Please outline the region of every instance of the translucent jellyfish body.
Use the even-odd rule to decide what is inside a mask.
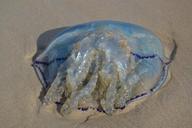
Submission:
[[[149,96],[161,88],[167,79],[168,73],[168,67],[173,58],[176,47],[176,43],[168,59],[165,55],[164,48],[160,40],[151,32],[137,25],[115,21],[95,21],[70,27],[64,30],[33,62],[33,66],[42,84],[45,91],[42,102],[49,103],[55,103],[61,106],[59,111],[63,114],[66,114],[76,110],[86,111],[86,110],[91,109],[106,113],[107,114],[111,114],[115,112],[119,109],[123,109],[129,105],[129,103],[145,96]]]

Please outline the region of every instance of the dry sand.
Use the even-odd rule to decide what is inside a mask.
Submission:
[[[192,18],[191,14],[192,10],[192,0],[104,0],[37,0],[0,0],[0,7],[0,67],[1,71],[0,80],[0,127],[5,128],[67,128],[85,128],[89,127],[94,128],[114,128],[118,127],[123,128],[192,128],[192,82],[192,44],[191,40],[192,34]],[[58,115],[55,111],[49,112],[42,110],[38,113],[37,108],[37,100],[41,86],[31,66],[31,56],[35,53],[37,40],[41,34],[49,30],[75,24],[100,19],[105,19],[120,20],[140,24],[150,29],[155,32],[171,36],[175,39],[178,44],[178,50],[175,61],[171,66],[172,76],[171,81],[158,94],[151,97],[140,105],[126,114],[108,117],[106,116],[90,120],[84,124],[74,120],[68,120]],[[52,38],[52,34],[47,39]]]

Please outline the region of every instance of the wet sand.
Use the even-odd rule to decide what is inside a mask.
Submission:
[[[79,0],[75,1],[69,0],[21,0],[14,1],[8,0],[2,0],[0,3],[0,50],[0,67],[1,71],[0,80],[0,126],[6,128],[37,128],[41,127],[52,128],[59,128],[63,127],[76,128],[114,128],[118,127],[125,128],[192,128],[192,112],[191,108],[192,104],[192,61],[191,57],[192,53],[192,45],[191,41],[192,33],[192,18],[191,14],[192,10],[191,6],[192,2],[191,0],[131,0],[107,0],[103,1],[93,0]],[[48,110],[41,108],[39,112],[37,99],[41,88],[41,85],[36,76],[31,66],[31,60],[36,50],[38,40],[41,35],[50,30],[85,22],[103,19],[119,20],[139,24],[157,33],[161,33],[161,35],[167,35],[175,40],[178,45],[178,49],[175,60],[171,66],[171,70],[172,76],[171,80],[160,92],[143,102],[127,113],[114,116],[104,116],[90,120],[84,123],[74,120],[70,120],[62,117],[53,109]],[[39,42],[49,42],[53,36],[51,32]]]

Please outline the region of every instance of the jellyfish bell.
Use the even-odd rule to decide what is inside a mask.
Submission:
[[[59,113],[66,115],[77,113],[88,116],[94,113],[103,113],[109,115],[116,113],[121,113],[127,111],[132,106],[146,97],[150,96],[159,90],[166,82],[170,78],[169,71],[169,66],[175,56],[176,50],[176,44],[173,40],[173,48],[169,50],[170,55],[166,55],[164,46],[158,37],[150,31],[140,26],[128,23],[117,21],[96,21],[73,26],[66,29],[59,35],[51,43],[33,62],[33,66],[43,86],[44,94],[42,97],[42,102],[49,104],[57,104]]]

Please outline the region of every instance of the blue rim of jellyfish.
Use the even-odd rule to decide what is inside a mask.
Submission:
[[[38,74],[37,76],[39,77],[39,81],[40,80],[42,85],[44,85],[44,88],[48,87],[49,85],[45,78],[45,76],[42,70],[38,65],[41,65],[48,66],[53,63],[58,61],[62,61],[64,62],[67,58],[68,57],[64,57],[62,58],[56,58],[52,60],[47,62],[45,61],[39,61],[35,60],[32,64],[32,67],[36,70],[34,71]],[[138,54],[138,53],[131,52],[129,53],[139,59],[152,59],[158,57],[163,64],[164,65],[168,65],[169,63],[170,62],[165,62],[156,54],[148,55],[146,56]],[[37,70],[38,69],[42,76],[41,77],[42,77],[43,81],[42,81]]]
[[[67,58],[68,57],[65,57],[61,58],[56,58],[52,60],[47,62],[43,61],[39,61],[35,60],[32,65],[33,66],[38,77],[41,82],[42,86],[43,84],[45,88],[49,86],[48,82],[47,82],[44,74],[42,70],[38,65],[41,65],[48,66],[53,63],[58,61],[62,61],[64,62]],[[133,52],[129,52],[132,53],[130,54],[138,58],[139,59],[151,59],[156,57],[159,55],[154,54],[146,56],[141,55]],[[39,72],[40,72],[41,76],[39,74],[36,68],[38,68]],[[162,62],[164,63],[160,57],[159,57],[161,61]],[[42,77],[42,81],[41,79],[40,77]]]
[[[47,80],[46,82],[45,76],[43,72],[39,66],[39,65],[43,65],[48,66],[53,63],[57,61],[63,61],[63,62],[68,58],[67,57],[63,58],[56,58],[48,62],[42,61],[34,61],[32,65],[32,66],[34,69],[42,85],[46,84],[44,85],[47,87],[49,86]],[[158,57],[163,64],[162,73],[160,78],[160,82],[165,80],[161,80],[162,79],[164,79],[164,75],[167,75],[165,68],[167,67],[170,62],[163,62],[163,61],[159,56],[155,54],[149,55],[146,56],[142,55],[132,52],[130,52],[131,54],[132,55],[139,59],[152,59],[156,57]],[[126,101],[126,104],[128,104],[138,99],[151,94],[152,93],[157,90],[159,84],[157,84],[157,85],[152,88],[151,88],[149,92],[144,92],[131,98]],[[85,111],[89,110],[87,109],[89,108],[78,108],[78,110]],[[97,108],[98,113],[99,112],[104,112],[105,114],[105,111],[101,109]],[[117,108],[114,109],[121,109],[121,110],[125,108],[125,106]],[[56,103],[57,105],[61,105],[61,103],[57,102]],[[41,76],[39,74],[40,72]]]

